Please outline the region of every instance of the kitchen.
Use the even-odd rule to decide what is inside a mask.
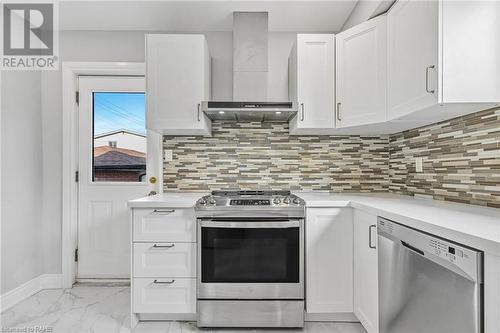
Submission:
[[[59,70],[2,71],[2,328],[9,329],[40,327],[57,332],[168,331],[230,328],[357,332],[500,332],[500,231],[499,198],[500,124],[498,71],[500,20],[500,1],[394,1],[172,2],[58,2]],[[20,164],[19,145],[27,149]]]

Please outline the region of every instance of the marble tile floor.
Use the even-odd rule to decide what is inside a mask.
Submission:
[[[70,333],[124,333],[131,332],[129,311],[130,301],[130,288],[126,286],[102,287],[83,285],[78,285],[71,289],[44,290],[27,299],[1,314],[1,332],[37,332]],[[132,331],[136,333],[193,333],[197,332],[206,333],[258,333],[262,332],[281,333],[311,332],[326,333],[362,333],[366,332],[359,323],[306,323],[305,329],[289,329],[257,330],[253,329],[239,330],[226,329],[222,330],[198,330],[194,323],[168,322],[152,322],[148,323],[141,323]]]

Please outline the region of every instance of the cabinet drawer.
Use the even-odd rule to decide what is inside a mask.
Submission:
[[[196,243],[134,243],[134,277],[171,277],[196,278]]]
[[[159,209],[133,209],[133,241],[149,241],[153,242],[157,241],[176,242],[195,242],[196,238],[195,225],[196,221],[194,213],[194,209],[190,208],[173,209],[163,208]]]
[[[133,303],[132,305],[134,313],[196,313],[196,279],[190,279],[174,278],[176,279],[162,278],[155,279],[149,278],[133,278]]]

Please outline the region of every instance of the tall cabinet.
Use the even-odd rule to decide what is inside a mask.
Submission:
[[[211,135],[211,123],[201,110],[201,102],[210,99],[210,58],[208,46],[204,35],[188,34],[148,34],[146,38],[146,68],[147,128],[165,135]]]
[[[387,39],[386,16],[382,15],[353,27],[336,35],[336,108],[337,128],[355,126],[383,122],[387,119],[386,107],[387,83]]]
[[[298,102],[299,108],[297,116],[290,121],[290,134],[317,134],[322,131],[335,128],[334,107],[335,98],[334,93],[335,89],[334,84],[335,71],[334,50],[334,34],[298,34],[289,58],[289,88],[290,100]]]

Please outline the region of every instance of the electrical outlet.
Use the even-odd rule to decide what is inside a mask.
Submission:
[[[423,172],[423,158],[421,157],[416,157],[415,160],[415,168],[417,173],[419,173]]]
[[[173,151],[171,150],[164,150],[164,160],[165,162],[169,162],[173,160]]]

